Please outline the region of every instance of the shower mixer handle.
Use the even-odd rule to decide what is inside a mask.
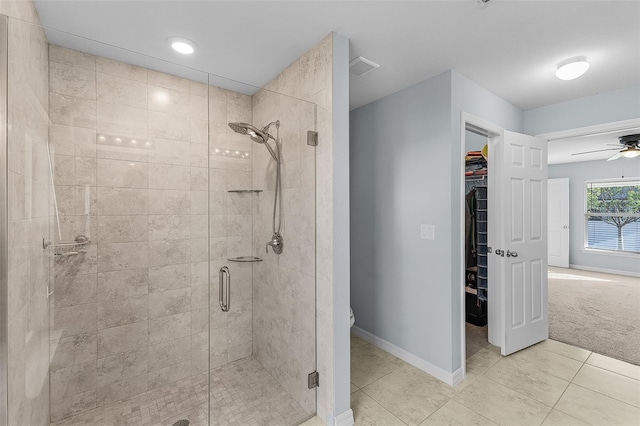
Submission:
[[[268,250],[269,246],[271,246],[274,253],[277,254],[281,254],[283,250],[283,238],[281,234],[279,233],[274,233],[271,240],[270,241],[266,243],[266,251],[268,254]]]

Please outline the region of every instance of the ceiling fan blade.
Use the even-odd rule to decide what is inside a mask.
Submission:
[[[619,152],[614,155],[606,160],[606,161],[610,161],[617,160],[617,159],[622,157],[622,152]]]
[[[617,150],[620,148],[607,148],[609,149],[604,149],[598,150],[588,151],[576,153],[570,154],[573,155],[579,155],[591,153],[606,151]]]

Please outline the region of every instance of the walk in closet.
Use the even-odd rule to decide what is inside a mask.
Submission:
[[[460,161],[464,178],[460,186],[460,225],[459,252],[460,280],[456,283],[464,309],[459,310],[464,335],[462,356],[468,360],[479,352],[499,349],[504,357],[548,338],[547,277],[546,168],[547,140],[505,130],[463,112],[464,126]]]
[[[465,165],[465,198],[464,202],[465,212],[465,227],[464,231],[465,245],[465,308],[467,357],[472,355],[488,344],[488,301],[490,290],[488,263],[488,199],[489,195],[488,186],[488,157],[487,138],[467,131],[465,139],[466,144]]]

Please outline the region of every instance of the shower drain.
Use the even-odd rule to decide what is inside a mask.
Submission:
[[[174,425],[171,426],[189,426],[189,420],[185,419],[181,419],[183,420],[179,420],[172,424]]]

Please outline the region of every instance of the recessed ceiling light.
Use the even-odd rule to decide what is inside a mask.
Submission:
[[[588,70],[589,66],[586,57],[581,56],[568,59],[558,64],[558,68],[556,72],[556,77],[562,80],[572,80],[577,78],[583,75]]]
[[[168,40],[173,50],[179,53],[184,54],[193,54],[196,48],[196,44],[189,40],[179,37],[170,37]]]

